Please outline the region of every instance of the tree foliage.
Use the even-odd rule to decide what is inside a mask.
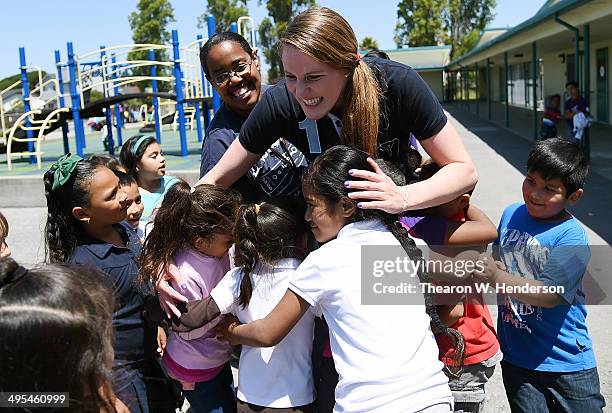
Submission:
[[[216,27],[216,32],[222,32],[230,30],[231,23],[236,22],[239,17],[248,15],[247,0],[207,0],[207,5],[206,12],[198,17],[198,28],[202,28],[206,26],[206,19],[209,14],[215,17]]]
[[[443,41],[443,30],[442,11],[445,4],[445,0],[401,0],[398,5],[397,15],[398,19],[395,30],[395,42],[398,47],[405,45],[412,47],[437,45]]]
[[[359,49],[362,50],[366,50],[379,49],[379,47],[378,43],[374,38],[367,36],[365,37],[364,37],[359,45]]]
[[[281,76],[283,71],[282,64],[277,47],[278,39],[287,27],[291,19],[300,11],[316,5],[316,0],[266,0],[266,6],[268,13],[268,17],[264,18],[258,28],[259,42],[265,58],[269,65],[268,78],[268,83],[275,83]],[[259,0],[260,6],[264,0]]]
[[[175,21],[173,8],[169,0],[139,0],[137,6],[137,11],[132,12],[128,17],[134,43],[141,44],[168,44],[171,40],[171,36],[167,29],[167,25],[171,22]],[[136,50],[128,53],[128,60],[149,60],[149,50]],[[150,67],[141,67],[133,68],[131,73],[135,76],[150,76]],[[155,60],[160,61],[169,61],[168,53],[164,50],[157,49],[155,52]],[[168,69],[164,67],[158,66],[157,69],[158,76],[163,76],[167,74]],[[159,84],[161,90],[167,89],[167,84],[163,83]],[[141,82],[140,87],[143,88],[150,82]]]
[[[14,75],[4,78],[0,80],[0,91],[2,91],[21,79],[21,74],[19,73]],[[35,88],[38,84],[39,80],[38,71],[29,71],[27,73],[29,88],[31,90]],[[41,70],[41,74],[43,78],[47,75],[47,72]],[[17,86],[16,90],[21,91],[21,87]]]
[[[397,13],[398,19],[395,32],[395,40],[398,47],[406,44],[410,46],[429,46],[441,44],[448,44],[452,46],[451,56],[456,57],[472,49],[477,42],[481,32],[494,17],[493,10],[496,5],[496,0],[400,0]]]

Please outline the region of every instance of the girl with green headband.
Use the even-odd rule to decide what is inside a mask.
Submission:
[[[114,356],[112,374],[113,391],[122,402],[126,404],[131,412],[148,412],[148,395],[143,373],[150,360],[147,350],[156,348],[154,331],[146,325],[142,314],[146,296],[146,288],[136,285],[139,269],[136,259],[140,252],[140,242],[137,236],[122,223],[126,218],[129,205],[128,198],[115,174],[103,164],[102,160],[95,157],[85,159],[67,154],[61,158],[44,174],[44,181],[48,212],[45,230],[47,259],[52,263],[66,263],[94,267],[103,271],[113,283],[117,305],[113,314]]]
[[[140,229],[146,233],[151,230],[144,227],[149,223],[153,221],[155,214],[168,190],[177,182],[177,178],[165,175],[166,171],[165,158],[160,146],[154,137],[149,135],[135,135],[126,141],[122,147],[120,154],[120,159],[127,172],[136,178],[144,207],[143,213],[140,219]]]

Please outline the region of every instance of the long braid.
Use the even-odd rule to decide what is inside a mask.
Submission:
[[[454,342],[454,350],[452,354],[449,358],[449,365],[457,371],[451,370],[451,374],[459,374],[462,368],[465,352],[465,341],[463,336],[458,330],[448,327],[440,318],[433,299],[433,295],[425,290],[424,297],[427,314],[430,316],[432,325],[444,334],[452,338]],[[397,219],[397,217],[385,214],[384,224],[400,243],[403,248],[411,260],[415,261],[419,261],[423,259],[422,252],[416,245],[415,241],[409,236],[408,232]],[[420,282],[424,284],[430,283],[430,279],[429,275],[426,271],[422,271],[420,266],[416,266],[417,274]]]
[[[258,234],[257,227],[257,212],[255,203],[241,206],[238,216],[238,220],[234,232],[234,236],[237,241],[237,252],[235,262],[237,266],[241,267],[243,273],[240,285],[240,293],[238,299],[238,303],[244,310],[252,298],[253,287],[250,274],[260,260],[260,255],[256,247]]]

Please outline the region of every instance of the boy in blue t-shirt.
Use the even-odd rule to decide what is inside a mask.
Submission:
[[[559,138],[553,138],[537,143],[527,159],[527,174],[522,187],[524,203],[512,204],[504,210],[498,229],[499,236],[495,244],[500,263],[483,255],[484,270],[475,272],[475,278],[491,283],[499,294],[498,335],[504,357],[501,364],[504,385],[512,412],[601,412],[605,403],[601,392],[592,343],[587,330],[585,297],[582,287],[582,280],[590,258],[587,236],[581,224],[566,210],[581,198],[589,164],[577,145]]]

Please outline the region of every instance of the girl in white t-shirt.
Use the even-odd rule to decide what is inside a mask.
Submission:
[[[237,267],[229,271],[212,291],[208,300],[187,303],[188,311],[180,316],[181,327],[172,327],[176,329],[197,328],[221,314],[234,314],[242,324],[266,317],[284,296],[295,271],[305,254],[307,227],[303,219],[305,208],[299,201],[286,198],[278,198],[258,205],[248,203],[240,208],[234,232],[236,247],[235,263]],[[267,348],[243,346],[240,354],[238,389],[238,412],[314,412],[314,390],[311,361],[314,321],[314,312],[308,311],[287,333],[283,340]]]
[[[379,210],[363,209],[348,197],[347,181],[353,169],[380,171],[371,164],[366,153],[347,146],[335,146],[317,158],[308,170],[303,182],[303,190],[308,206],[306,218],[317,241],[324,244],[306,258],[294,274],[289,284],[289,289],[274,310],[264,318],[247,324],[228,321],[219,330],[230,342],[254,346],[274,346],[281,340],[311,307],[320,308],[329,326],[331,350],[339,377],[335,395],[336,399],[335,412],[452,412],[452,397],[438,357],[438,349],[430,327],[430,321],[443,332],[455,334],[439,320],[430,296],[423,296],[419,290],[405,296],[403,303],[409,305],[363,305],[362,301],[371,290],[362,289],[374,273],[361,265],[370,255],[377,259],[391,251],[389,258],[407,256],[413,261],[421,260],[422,252],[396,218]],[[388,293],[380,304],[397,299]],[[419,280],[426,282],[426,276],[418,270]]]

